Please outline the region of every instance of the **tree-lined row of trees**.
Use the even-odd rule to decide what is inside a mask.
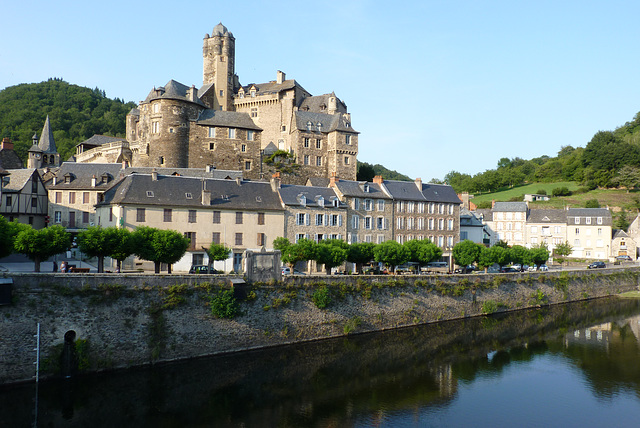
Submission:
[[[539,266],[545,263],[549,258],[549,251],[546,245],[542,244],[529,248],[517,245],[510,247],[503,242],[497,244],[488,248],[483,245],[468,240],[464,240],[453,247],[453,256],[457,264],[461,266],[467,266],[475,263],[479,268],[484,269],[496,264],[502,267],[514,263],[525,265],[534,265]]]
[[[171,230],[164,230],[148,227],[140,227],[132,231],[115,227],[103,228],[99,226],[93,226],[79,233],[77,237],[77,244],[80,251],[89,257],[95,257],[98,261],[98,272],[104,272],[104,257],[109,257],[117,261],[117,269],[120,270],[122,262],[132,254],[142,259],[154,262],[156,274],[160,272],[161,263],[166,263],[170,274],[172,264],[180,260],[184,255],[190,244],[190,240],[178,232]],[[40,272],[40,263],[55,255],[68,251],[72,244],[72,235],[61,226],[55,225],[42,229],[37,230],[28,225],[15,222],[8,222],[4,217],[0,216],[0,258],[15,253],[23,254],[33,260],[35,265],[35,271]],[[220,256],[220,252],[216,253],[217,247],[213,244],[209,251],[213,252],[213,260]],[[224,258],[228,258],[228,249]]]
[[[442,250],[429,240],[412,240],[402,244],[395,241],[386,241],[380,244],[368,243],[360,243],[348,244],[341,240],[333,239],[317,242],[307,239],[301,239],[293,245],[288,239],[280,237],[274,241],[274,248],[281,251],[281,258],[282,262],[292,267],[298,262],[312,260],[324,265],[327,274],[330,274],[333,268],[342,265],[345,261],[356,264],[356,272],[361,273],[363,265],[373,261],[382,263],[392,271],[398,266],[410,262],[423,266],[432,261],[438,259],[442,256]]]

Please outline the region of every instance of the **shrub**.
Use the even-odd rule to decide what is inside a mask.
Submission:
[[[322,286],[324,287],[319,288],[314,292],[312,296],[312,300],[316,306],[320,309],[325,309],[330,305],[332,300],[329,288],[326,286]]]
[[[600,208],[600,205],[598,200],[596,199],[590,199],[585,202],[585,208]]]
[[[212,314],[218,318],[224,318],[231,319],[239,314],[239,305],[233,294],[233,290],[230,289],[226,290],[220,290],[210,298],[210,305]]]
[[[572,194],[572,192],[565,186],[563,187],[554,188],[552,191],[552,195],[555,196],[571,196]]]
[[[544,189],[538,189],[536,193],[536,194],[541,195],[547,195],[547,191]]]

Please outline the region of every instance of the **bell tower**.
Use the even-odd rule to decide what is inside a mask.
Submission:
[[[211,35],[206,33],[203,44],[203,85],[213,84],[215,92],[215,100],[214,109],[228,111],[233,110],[233,95],[235,84],[235,39],[225,26],[220,23],[215,26]]]

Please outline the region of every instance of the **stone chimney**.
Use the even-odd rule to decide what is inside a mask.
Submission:
[[[373,182],[377,184],[383,184],[383,179],[381,175],[377,175],[373,177]]]
[[[337,111],[337,98],[334,93],[332,93],[328,101],[328,114],[335,114]]]
[[[277,72],[277,84],[282,84],[286,79],[286,74],[283,72],[279,70]]]
[[[242,177],[237,176],[235,180],[236,180],[236,184],[239,186],[243,185],[242,184]]]
[[[415,183],[419,191],[422,191],[422,181],[419,177],[415,179]]]
[[[273,192],[277,192],[279,188],[280,190],[281,184],[280,174],[281,173],[277,172],[272,176],[270,183],[271,181],[271,187]]]
[[[470,210],[470,200],[469,193],[465,191],[458,195],[462,202],[465,209]]]
[[[2,139],[2,141],[1,148],[4,149],[8,150],[12,150],[14,149],[14,145],[10,138],[6,137]]]
[[[158,174],[156,169],[154,168],[151,173],[151,177],[152,181],[157,181],[158,179]]]
[[[192,85],[191,87],[187,89],[186,96],[187,99],[192,102],[197,102],[198,95],[198,91],[196,87],[195,89],[195,85]]]
[[[496,201],[494,200],[492,200],[491,203],[491,208],[493,209],[495,205]]]
[[[96,180],[97,182],[96,178],[95,173],[92,177],[91,182],[91,187],[95,187],[96,185]]]
[[[210,173],[214,171],[216,169],[214,165],[209,164],[207,165],[206,166],[206,172]]]
[[[211,205],[211,191],[207,189],[206,188],[206,181],[203,180],[202,199],[201,201],[202,205],[207,206]]]
[[[335,171],[331,173],[331,175],[329,185],[329,187],[335,187],[336,184],[339,180],[336,172]]]

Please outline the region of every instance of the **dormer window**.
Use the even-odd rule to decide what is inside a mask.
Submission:
[[[317,130],[320,131],[321,131],[322,125],[322,123],[318,122],[316,126],[317,126]]]
[[[339,200],[336,198],[332,198],[332,206],[335,207],[339,207]]]
[[[323,207],[324,207],[324,198],[322,197],[318,197],[318,206]]]
[[[306,206],[307,200],[306,202],[306,197],[303,195],[301,195],[300,198],[300,203],[302,206]]]
[[[187,199],[193,199],[192,193],[185,193],[186,200]]]
[[[255,87],[252,87],[250,91],[250,94],[252,98],[256,97],[256,91]]]
[[[148,197],[152,197],[150,198],[154,197],[154,192],[152,191],[146,191],[146,196]]]
[[[370,192],[370,188],[368,184],[364,184],[363,189],[363,190],[365,193],[369,193]]]
[[[307,130],[310,131],[311,131],[313,126],[312,122],[308,121],[306,125],[307,126]]]

